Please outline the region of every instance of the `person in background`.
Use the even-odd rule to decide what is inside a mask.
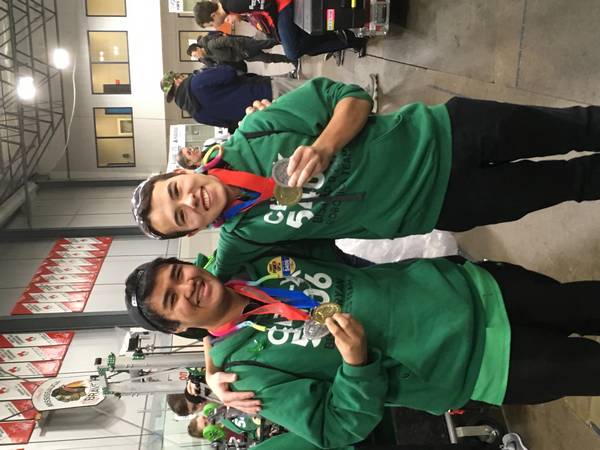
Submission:
[[[263,50],[272,48],[279,43],[273,39],[256,39],[246,36],[239,36],[214,33],[210,33],[199,37],[197,44],[204,52],[204,56],[216,61],[219,65],[221,63],[238,62],[243,61],[250,62],[257,61],[267,63],[291,63],[292,61],[282,54],[264,52]]]
[[[302,85],[303,81],[277,77],[261,76],[253,74],[238,75],[233,67],[226,65],[217,66],[188,74],[170,71],[165,73],[160,83],[161,89],[164,93],[167,102],[174,102],[180,108],[188,112],[197,122],[214,126],[227,128],[231,131],[236,130],[239,121],[245,116],[245,108],[256,100],[266,99],[272,100]]]
[[[321,54],[329,54],[350,48],[354,49],[361,58],[366,52],[367,38],[357,38],[349,29],[338,33],[330,32],[315,36],[308,34],[294,23],[294,6],[292,0],[263,0],[259,2],[254,0],[229,0],[213,1],[205,0],[197,3],[193,8],[194,16],[197,24],[205,28],[210,27],[217,28],[225,22],[233,22],[242,14],[259,15],[264,19],[262,29],[266,28],[277,36],[283,47],[285,55],[292,61],[296,63],[302,55],[314,56]]]

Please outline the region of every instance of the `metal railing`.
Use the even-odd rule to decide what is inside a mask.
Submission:
[[[49,59],[50,44],[58,47],[59,35],[56,0],[0,0],[0,205],[23,186],[34,176],[40,160],[52,139],[62,126],[65,132],[65,121],[64,100],[61,72],[50,64]],[[18,98],[16,92],[18,79],[22,76],[32,76],[37,93],[32,101],[23,101]],[[29,223],[31,222],[28,190],[24,188],[26,199]]]

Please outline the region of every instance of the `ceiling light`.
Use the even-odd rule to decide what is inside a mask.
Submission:
[[[56,48],[53,53],[53,62],[54,66],[58,69],[64,69],[69,66],[70,62],[70,58],[69,54],[66,50],[61,48]]]
[[[19,77],[17,84],[17,93],[18,97],[24,100],[28,100],[32,99],[35,95],[36,91],[33,78],[30,76]]]

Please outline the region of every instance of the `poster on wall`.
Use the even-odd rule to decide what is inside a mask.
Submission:
[[[88,273],[70,274],[56,274],[52,273],[42,274],[37,274],[32,278],[32,282],[36,284],[60,284],[83,283],[92,283],[96,280],[97,273],[93,272]]]
[[[5,363],[0,363],[0,379],[8,379],[32,377],[52,377],[56,376],[60,368],[62,361],[56,360],[51,361],[28,362],[18,363],[9,362]]]
[[[90,291],[93,287],[93,283],[88,282],[84,283],[53,284],[49,283],[35,283],[31,282],[26,288],[25,293],[39,293],[43,292],[45,293],[68,292],[77,292]]]
[[[86,291],[82,292],[55,292],[51,293],[39,292],[30,292],[24,293],[18,298],[18,303],[51,303],[74,302],[81,302],[85,303],[90,294],[90,291]]]
[[[45,380],[13,380],[0,380],[0,401],[30,399],[33,393]]]
[[[12,315],[35,314],[61,313],[82,312],[85,307],[85,302],[75,301],[73,302],[64,302],[42,303],[32,303],[24,302],[16,304],[11,313]]]
[[[92,380],[88,378],[78,377],[72,377],[70,378],[56,378],[48,380],[41,384],[37,390],[33,393],[32,400],[34,407],[39,411],[62,409],[97,405],[105,398],[98,380]]]
[[[11,311],[11,315],[79,312],[83,311],[109,249],[112,242],[112,237],[87,237],[85,238],[61,238],[56,241],[49,254],[39,267],[26,288]]]
[[[15,400],[11,401],[6,401],[0,402],[0,422],[18,420],[35,419],[38,413],[36,409],[35,409],[31,400]]]
[[[184,7],[183,0],[168,0],[168,11],[171,12],[184,12]]]
[[[0,334],[0,348],[25,347],[38,346],[68,345],[72,340],[74,333],[72,332],[48,332],[46,333],[40,332],[34,333],[10,333]]]
[[[57,345],[59,346],[36,347],[3,348],[0,348],[0,362],[23,362],[42,361],[63,359],[67,349],[67,345]]]
[[[24,420],[26,421],[4,422],[0,422],[0,444],[22,444],[28,442],[35,426],[35,420]]]
[[[77,267],[79,268],[92,266],[96,268],[91,271],[95,270],[99,270],[104,258],[46,258],[41,266],[48,265],[58,266],[65,267]]]

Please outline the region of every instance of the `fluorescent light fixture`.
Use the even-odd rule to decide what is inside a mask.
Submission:
[[[105,58],[104,57],[104,51],[99,51],[99,60],[100,62],[104,62]]]
[[[69,53],[65,49],[61,48],[56,48],[53,53],[53,63],[56,68],[60,70],[64,69],[69,66],[70,62],[70,58]]]
[[[33,78],[30,76],[19,77],[17,84],[17,94],[20,99],[25,100],[31,100],[35,96],[36,90]]]
[[[114,47],[113,45],[113,55],[118,56],[119,54],[119,48],[116,44]]]

